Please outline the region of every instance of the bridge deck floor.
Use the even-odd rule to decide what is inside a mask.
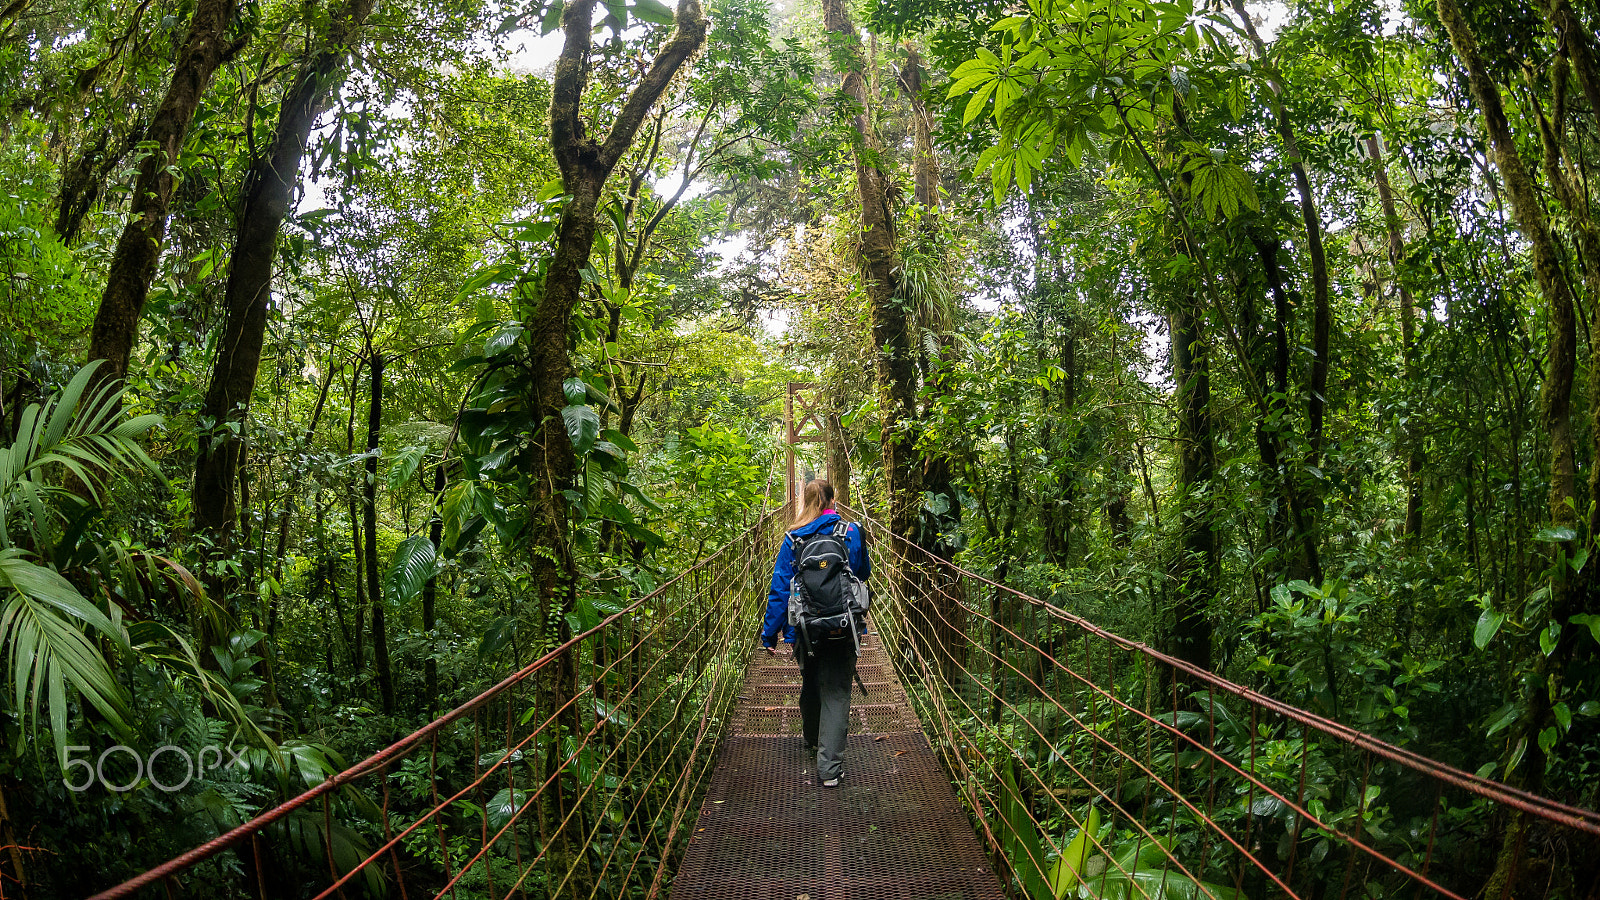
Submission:
[[[815,757],[803,752],[798,705],[800,674],[791,656],[755,651],[695,829],[672,888],[672,900],[911,900],[1002,900],[1006,895],[969,820],[925,735],[876,635],[870,635],[863,647],[857,670],[869,693],[854,688],[844,779],[839,789],[822,788],[815,777]]]

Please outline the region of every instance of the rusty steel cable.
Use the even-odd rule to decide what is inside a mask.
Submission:
[[[502,897],[542,896],[552,888],[580,888],[591,897],[648,891],[641,877],[656,885],[682,845],[677,826],[705,780],[745,658],[739,630],[748,630],[765,592],[765,577],[755,577],[770,560],[773,513],[768,511],[748,530],[662,585],[551,648],[486,691],[383,750],[224,834],[96,897],[128,897],[159,883],[169,896],[184,889],[181,880],[224,849],[246,849],[255,895],[365,896],[375,883],[397,896],[455,896],[471,880],[471,893]],[[306,884],[303,865],[280,861],[294,850],[274,836],[285,820],[305,834],[305,822],[289,818],[318,800],[322,885]],[[365,805],[376,813],[363,818],[376,846],[354,862],[336,853],[334,833]],[[495,790],[505,821],[492,819],[486,795]],[[424,806],[401,800],[408,787],[423,790]],[[459,782],[456,778],[469,753],[471,765]],[[603,834],[611,850],[592,850]],[[659,827],[669,815],[675,820],[664,836]],[[571,688],[548,682],[552,673]]]
[[[1100,851],[1111,868],[1129,880],[1129,888],[1145,900],[1155,900],[1148,890],[1134,879],[1134,873],[1112,857],[1097,834],[1087,835],[1089,845]],[[1028,763],[1020,747],[1006,738],[999,726],[987,725],[983,728],[1010,754],[1010,762],[1020,761],[1023,768],[1038,781],[1042,775],[1032,763]],[[1067,841],[1058,841],[1045,827],[1045,823],[1029,808],[1023,808],[1024,815],[1032,826],[1037,829],[1053,854],[1060,854]],[[1060,813],[1074,826],[1082,828],[1085,822],[1049,791],[1044,795],[1053,801]],[[979,759],[988,769],[997,785],[1003,777],[999,763],[977,748]],[[1090,785],[1090,789],[1110,801],[1111,795],[1092,783],[1071,760],[1062,758],[1063,764]],[[1184,875],[1192,878],[1192,873],[1168,850],[1161,848],[1162,855]],[[915,625],[909,619],[890,617],[891,634],[897,627],[915,631]],[[953,697],[977,721],[980,716],[979,711],[958,692]],[[981,793],[985,799],[997,799],[988,786],[975,779],[970,779],[976,792]],[[1141,822],[1133,822],[1134,828],[1151,840],[1153,846],[1161,847],[1158,840]],[[978,682],[979,688],[985,690],[1011,708],[992,686]],[[980,820],[980,828],[994,841],[993,830],[987,821]],[[1201,883],[1199,890],[1209,900],[1218,900],[1211,890]],[[1043,740],[1045,735],[1024,716],[1021,720]],[[920,667],[925,678],[936,677],[923,663]],[[1030,861],[1036,866],[1042,867],[1046,860],[1032,857],[1030,851]],[[970,766],[963,759],[962,768],[969,776],[973,774]],[[975,673],[964,669],[963,674],[970,676]],[[896,591],[896,599],[905,599]],[[968,743],[967,748],[976,748],[975,744]],[[940,613],[943,624],[949,624]],[[885,624],[880,620],[880,629]],[[1070,711],[1061,709],[1070,716]]]
[[[1088,840],[1092,883],[1126,885],[1126,896],[1137,896],[1148,864],[1162,871],[1146,883],[1162,887],[1168,869],[1182,876],[1192,897],[1257,897],[1267,884],[1279,896],[1384,896],[1406,884],[1420,897],[1473,897],[1494,868],[1492,844],[1507,817],[1527,815],[1540,824],[1541,852],[1573,861],[1563,887],[1550,860],[1540,863],[1548,877],[1537,886],[1521,840],[1509,866],[1501,866],[1508,897],[1600,896],[1600,873],[1592,872],[1600,858],[1600,814],[1483,779],[1272,698],[1089,623],[1066,610],[956,566],[911,543],[897,540],[873,519],[847,511],[864,523],[883,571],[900,572],[874,616],[941,752],[992,851],[1016,872],[1054,862],[1068,838],[1052,829],[1081,830],[1085,819],[1066,801],[1089,799],[1108,819]],[[1032,829],[1047,860],[1033,859],[1016,832]],[[1004,795],[1022,796],[1021,815],[1004,816]],[[1106,844],[1116,843],[1138,872],[1119,865]],[[1442,866],[1440,842],[1448,834],[1454,848],[1448,866]],[[1247,707],[1249,716],[1234,716],[1223,701]],[[1231,737],[1218,731],[1223,721],[1231,722]]]
[[[1494,863],[1484,852],[1511,816],[1530,817],[1502,867],[1505,897],[1600,897],[1600,814],[1482,779],[1224,679],[894,538],[870,518],[859,515],[890,589],[872,611],[886,658],[869,678],[914,707],[993,861],[1014,875],[1016,896],[1038,899],[1064,853],[1076,852],[1079,890],[1128,898],[1387,897],[1413,887],[1415,895],[1463,900],[1478,894]],[[796,723],[771,697],[790,697],[791,676],[744,687],[746,633],[758,619],[775,532],[770,512],[752,528],[672,580],[561,643],[449,714],[239,827],[99,896],[120,898],[157,884],[174,897],[184,875],[225,848],[243,853],[244,875],[260,898],[296,891],[321,897],[365,896],[375,883],[398,896],[659,897],[668,884],[700,796],[732,796],[727,775],[709,752],[727,733],[788,735]],[[321,887],[284,858],[289,824],[306,836],[307,821],[288,819],[320,799]],[[916,719],[869,700],[851,712],[868,732],[919,727]],[[335,830],[362,821],[375,846],[354,862],[336,853]],[[1562,883],[1555,860],[1564,853],[1572,861]],[[796,738],[757,737],[753,746]]]

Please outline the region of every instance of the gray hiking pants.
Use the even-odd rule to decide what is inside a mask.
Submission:
[[[802,650],[795,655],[802,668],[802,687],[799,700],[805,744],[817,747],[817,776],[819,782],[840,777],[842,773],[842,758],[845,749],[856,657],[848,649],[843,652],[805,658]]]

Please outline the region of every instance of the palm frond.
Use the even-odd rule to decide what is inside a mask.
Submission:
[[[97,645],[81,630],[85,625],[122,647],[128,647],[125,636],[112,620],[52,569],[24,560],[22,551],[12,548],[0,551],[0,589],[5,595],[0,611],[0,646],[7,649],[6,669],[12,682],[14,706],[26,725],[37,718],[41,692],[48,693],[50,724],[59,759],[66,735],[66,690],[69,686],[91,704],[118,730],[127,734],[129,714],[126,694]]]
[[[0,646],[12,704],[26,727],[37,727],[41,699],[47,703],[50,729],[60,758],[66,737],[69,693],[80,697],[107,719],[118,732],[129,733],[129,702],[98,642],[102,638],[125,650],[131,650],[119,609],[101,610],[47,562],[61,526],[68,518],[63,510],[82,506],[77,492],[60,483],[64,475],[76,481],[89,503],[95,505],[112,478],[141,470],[160,477],[155,465],[136,440],[160,422],[160,417],[145,415],[118,422],[121,389],[113,383],[92,384],[100,361],[83,367],[61,391],[40,404],[29,405],[18,418],[17,439],[0,450]]]

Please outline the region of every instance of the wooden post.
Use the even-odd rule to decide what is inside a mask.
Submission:
[[[794,450],[795,435],[794,414],[794,399],[796,387],[796,382],[788,382],[787,387],[785,409],[785,444],[787,460],[786,479],[786,503],[792,507],[797,499],[796,472],[796,456]]]
[[[818,410],[819,402],[816,384],[807,382],[788,382],[785,409],[785,436],[787,463],[786,498],[790,504],[798,504],[802,485],[797,482],[795,444],[803,442],[825,442],[826,432],[821,414]],[[797,400],[800,416],[796,418]]]

